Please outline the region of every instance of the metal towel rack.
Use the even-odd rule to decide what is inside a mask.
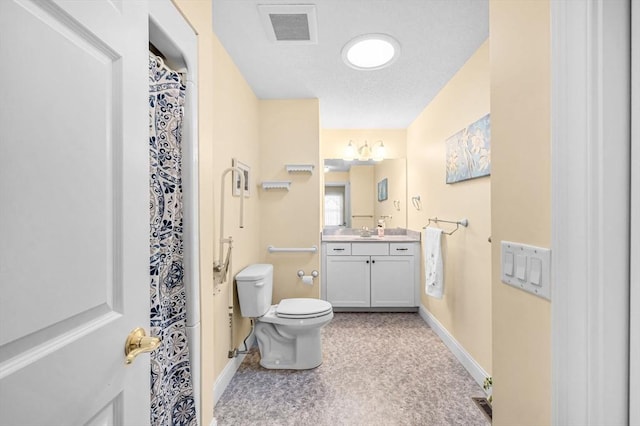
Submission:
[[[278,248],[271,245],[270,244],[267,248],[270,253],[296,252],[305,252],[316,253],[318,249],[315,245],[311,247],[307,248],[298,248],[294,247],[286,248]]]
[[[423,229],[428,227],[432,222],[436,223],[440,222],[456,224],[456,228],[450,232],[446,232],[442,232],[447,235],[451,235],[456,231],[459,229],[460,225],[467,227],[468,225],[468,221],[467,219],[463,219],[459,221],[451,221],[439,219],[436,217],[434,218],[429,218],[428,221],[427,225],[424,226]]]

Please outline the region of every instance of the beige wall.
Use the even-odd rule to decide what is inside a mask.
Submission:
[[[492,177],[484,177],[449,185],[445,184],[445,140],[489,112],[489,44],[487,40],[410,126],[407,131],[408,185],[408,196],[421,195],[422,211],[409,207],[409,228],[418,230],[428,223],[428,218],[436,216],[448,220],[469,219],[469,228],[462,228],[452,235],[443,237],[445,292],[442,300],[426,297],[423,287],[421,293],[422,303],[485,370],[491,372],[492,368],[491,285],[491,248],[487,240],[491,232],[490,186]],[[455,225],[441,224],[445,230],[452,230]]]
[[[492,149],[492,230],[493,236],[492,259],[494,418],[494,425],[543,425],[551,423],[551,347],[550,302],[501,283],[500,276],[500,240],[507,240],[545,247],[550,247],[551,224],[550,213],[550,26],[549,2],[545,0],[515,2],[491,0],[490,5]]]
[[[328,172],[324,174],[324,182],[340,182],[340,183],[349,181],[349,173],[347,172]]]
[[[320,223],[320,181],[323,170],[320,154],[319,104],[317,99],[306,99],[302,100],[260,100],[260,135],[261,139],[259,180],[283,180],[292,182],[289,191],[278,189],[258,191],[261,203],[260,256],[265,262],[274,264],[274,280],[273,303],[278,303],[282,298],[301,297],[319,297],[320,278],[315,279],[313,286],[304,285],[295,273],[301,269],[309,276],[314,269],[319,271]],[[266,249],[269,244],[278,247],[310,247],[315,245],[319,250],[315,253],[277,253],[269,254]],[[285,164],[310,164],[314,166],[313,173],[300,172],[286,173]]]
[[[201,321],[201,357],[202,361],[201,386],[202,403],[201,410],[203,424],[210,424],[213,417],[213,388],[215,381],[228,361],[229,339],[230,334],[227,309],[229,285],[225,285],[217,295],[213,291],[212,268],[214,257],[218,257],[220,189],[222,171],[231,165],[232,158],[236,157],[252,167],[253,174],[260,174],[259,153],[259,132],[258,101],[212,31],[211,22],[211,0],[175,0],[177,5],[198,34],[199,145],[199,186]],[[259,208],[257,195],[248,198],[245,207],[245,230],[238,229],[239,204],[238,199],[231,196],[231,180],[228,176],[225,196],[226,208],[225,223],[225,236],[233,235],[235,241],[234,247],[232,276],[242,267],[259,259]],[[248,329],[248,320],[238,318],[240,310],[236,308],[236,346],[241,342],[240,335]]]

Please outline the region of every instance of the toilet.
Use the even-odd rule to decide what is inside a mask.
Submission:
[[[261,357],[260,365],[268,369],[312,369],[322,364],[321,329],[330,322],[333,317],[332,305],[324,300],[309,298],[299,298],[283,299],[278,305],[271,305],[273,284],[273,264],[252,264],[241,271],[235,276],[242,317],[254,318],[255,333]]]

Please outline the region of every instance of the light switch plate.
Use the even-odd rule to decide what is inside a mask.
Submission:
[[[533,246],[507,241],[501,241],[501,278],[502,282],[512,286],[549,300],[551,299],[551,253],[550,249]]]

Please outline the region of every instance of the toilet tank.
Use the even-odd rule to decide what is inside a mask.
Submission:
[[[238,295],[242,316],[254,318],[260,317],[266,314],[272,303],[273,275],[273,266],[270,264],[253,264],[240,271],[235,277]]]

